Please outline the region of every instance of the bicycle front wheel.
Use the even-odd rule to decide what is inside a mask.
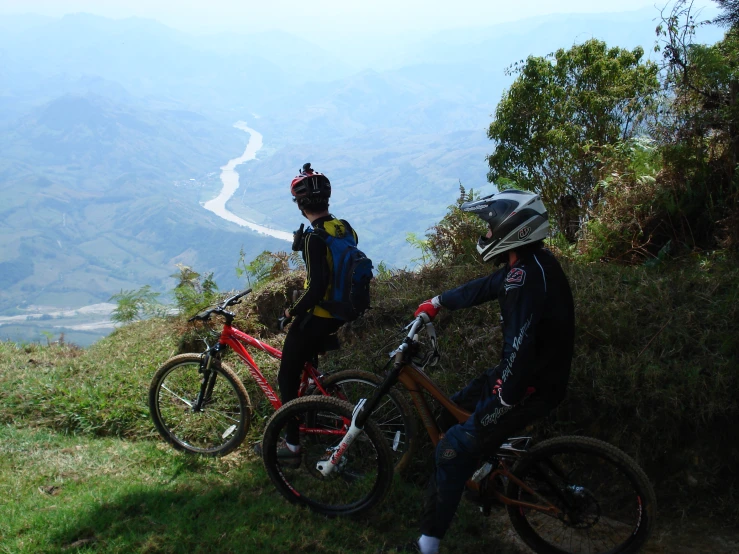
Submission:
[[[389,446],[395,467],[395,471],[400,472],[407,467],[413,455],[417,441],[417,425],[411,406],[399,390],[391,389],[374,410],[371,419],[377,424]],[[345,400],[354,405],[362,398],[370,398],[384,379],[374,374],[359,370],[344,370],[323,377],[322,385],[329,395]],[[320,390],[316,388],[314,394],[320,394]]]
[[[536,445],[516,463],[511,471],[517,480],[509,479],[506,493],[508,497],[541,508],[537,509],[518,505],[508,505],[508,514],[513,526],[523,541],[538,553],[620,553],[637,552],[648,540],[656,515],[656,499],[648,478],[634,460],[612,445],[592,438],[571,436],[552,439]]]
[[[372,420],[368,420],[363,431],[343,454],[336,469],[328,476],[324,476],[317,468],[318,463],[326,460],[337,450],[351,423],[353,406],[347,402],[333,397],[311,395],[299,398],[287,403],[273,415],[266,426],[262,443],[263,461],[270,478],[280,493],[291,502],[304,505],[317,512],[328,516],[355,515],[367,511],[383,499],[391,486],[393,471],[393,464],[389,449],[381,431]],[[287,425],[295,420],[299,422],[301,450],[300,457],[284,457],[284,437]]]
[[[197,354],[183,354],[174,357],[163,364],[155,374],[149,389],[149,406],[152,419],[160,435],[177,450],[211,456],[222,456],[237,448],[244,439],[250,426],[251,408],[249,397],[241,381],[231,368],[214,358],[211,363],[211,370],[200,372],[201,355]],[[198,401],[201,394],[205,396],[198,409]]]

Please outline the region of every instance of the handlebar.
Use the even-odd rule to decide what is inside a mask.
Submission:
[[[355,414],[352,425],[359,429],[363,428],[365,423],[377,406],[380,400],[396,382],[404,365],[409,362],[416,366],[424,367],[428,365],[435,365],[440,357],[435,329],[429,315],[422,313],[404,328],[410,330],[397,349],[390,353],[390,357],[395,359],[393,367],[387,374],[384,380],[376,389],[372,396],[364,405],[360,412]],[[433,349],[419,361],[409,359],[415,351],[411,348],[418,343],[418,333],[424,325]]]
[[[209,321],[211,314],[224,315],[233,317],[232,313],[225,310],[226,307],[240,303],[240,299],[250,293],[252,290],[251,288],[230,297],[219,304],[216,307],[201,313],[195,315],[188,319],[189,322],[196,321]]]
[[[425,367],[427,365],[434,365],[439,361],[440,356],[435,328],[429,316],[424,313],[422,313],[404,328],[409,330],[409,332],[397,349],[390,353],[390,358],[394,357],[397,364],[402,363],[406,353],[413,344],[417,343],[418,333],[424,325],[428,334],[433,350],[426,355],[421,365]]]

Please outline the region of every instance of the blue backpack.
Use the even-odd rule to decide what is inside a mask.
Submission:
[[[331,292],[329,299],[322,301],[319,305],[328,311],[335,318],[346,321],[353,321],[370,308],[370,282],[373,278],[372,269],[372,261],[358,248],[352,233],[347,233],[336,236],[331,235],[324,229],[319,228],[313,229],[309,227],[307,232],[313,232],[325,242],[330,252],[333,263],[332,267]]]

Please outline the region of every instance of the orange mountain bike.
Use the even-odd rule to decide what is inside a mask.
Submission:
[[[524,542],[539,553],[608,553],[635,552],[643,546],[649,537],[656,513],[656,499],[649,480],[633,459],[612,445],[589,437],[565,436],[536,443],[529,437],[512,437],[495,452],[483,460],[467,486],[478,491],[483,514],[489,514],[493,503],[504,503],[513,527]],[[434,364],[439,358],[434,326],[423,313],[408,326],[409,332],[398,348],[391,353],[395,364],[369,400],[361,399],[355,407],[337,398],[300,398],[288,403],[272,416],[266,427],[262,445],[265,468],[279,492],[289,500],[328,515],[358,514],[382,501],[391,486],[393,467],[390,450],[378,426],[370,417],[394,384],[399,383],[407,390],[434,445],[438,443],[441,433],[423,392],[435,399],[461,423],[471,416],[447,398],[424,372],[423,367]],[[299,468],[281,462],[275,453],[288,420],[299,418],[303,456]],[[431,346],[426,356],[419,356],[419,332],[425,327]]]
[[[221,359],[229,347],[246,366],[274,409],[278,409],[283,405],[247,349],[255,348],[278,360],[282,357],[281,351],[233,327],[234,314],[225,308],[240,303],[241,298],[250,293],[248,289],[227,299],[220,304],[193,317],[188,321],[208,321],[214,315],[223,317],[225,321],[218,342],[201,354],[191,353],[178,355],[166,361],[155,374],[149,387],[149,406],[152,419],[161,436],[176,449],[187,452],[213,456],[225,455],[239,446],[249,430],[252,410],[250,398],[241,380],[232,367]],[[415,444],[416,426],[410,405],[399,391],[392,391],[379,405],[373,418],[386,441],[397,470],[402,469],[409,461]],[[306,362],[299,389],[299,397],[313,394],[331,396],[351,402],[372,394],[382,381],[376,374],[351,369],[323,376],[314,365]]]

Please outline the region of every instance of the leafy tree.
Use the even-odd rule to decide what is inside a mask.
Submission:
[[[739,15],[739,1],[718,2],[725,11],[716,21],[730,27],[723,40],[711,46],[694,43],[696,28],[712,22],[700,21],[692,0],[677,0],[668,11],[664,10],[657,31],[659,39],[656,49],[662,51],[665,90],[670,101],[661,115],[655,134],[663,148],[667,172],[674,190],[675,213],[689,226],[690,240],[695,245],[709,247],[716,241],[725,244],[739,244],[739,176],[737,169],[739,162],[739,27],[736,23]]]
[[[51,346],[52,339],[54,338],[54,333],[47,331],[41,331],[41,334],[46,338],[47,346]]]
[[[111,317],[111,321],[122,323],[128,323],[142,318],[146,316],[157,315],[161,311],[162,307],[157,300],[159,293],[152,291],[150,286],[146,285],[137,290],[121,290],[121,292],[112,296],[109,300],[117,302],[117,306],[113,311]]]
[[[739,27],[739,0],[715,0],[716,2],[723,11],[723,13],[713,21],[717,25],[730,27],[734,28]]]
[[[495,142],[495,151],[487,157],[490,169],[488,179],[501,189],[514,187],[539,193],[548,207],[557,227],[573,242],[588,207],[598,200],[599,191],[596,185],[602,178],[598,152],[603,147],[630,138],[638,130],[655,98],[658,88],[657,65],[643,61],[644,52],[642,48],[631,50],[608,48],[604,42],[592,39],[566,50],[562,49],[546,57],[533,57],[512,66],[508,71],[518,76],[497,107],[495,117],[488,130],[488,137]]]

